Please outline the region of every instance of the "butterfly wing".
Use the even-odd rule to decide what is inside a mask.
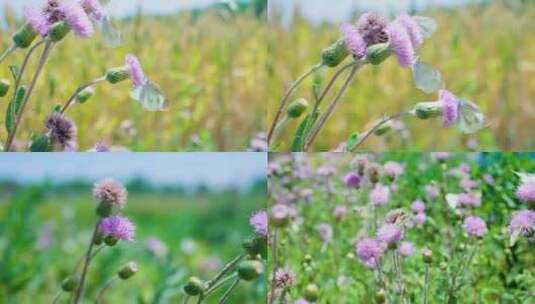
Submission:
[[[460,99],[459,112],[459,119],[457,125],[457,127],[461,132],[469,134],[474,133],[478,131],[486,126],[486,120],[484,114],[480,111],[479,107],[470,101],[466,100]]]
[[[436,31],[438,27],[438,26],[435,20],[431,18],[422,16],[413,16],[413,20],[418,24],[422,33],[425,38],[430,38]]]
[[[438,91],[442,86],[442,78],[440,72],[429,65],[423,62],[418,59],[416,63],[413,67],[413,76],[415,83],[416,87],[422,91],[428,94]]]
[[[147,80],[142,86],[136,87],[131,90],[130,96],[135,100],[139,102],[146,110],[151,111],[162,111],[166,109],[168,103],[166,99],[158,88],[154,84]]]

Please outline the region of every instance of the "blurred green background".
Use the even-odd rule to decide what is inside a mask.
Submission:
[[[166,11],[158,15],[150,15],[139,9],[136,14],[115,20],[123,38],[122,45],[114,49],[104,48],[99,34],[88,40],[77,39],[71,35],[54,49],[27,109],[27,113],[18,136],[18,149],[23,149],[32,132],[40,132],[46,118],[56,104],[63,104],[79,85],[101,76],[107,69],[123,65],[126,53],[132,53],[138,56],[149,78],[160,86],[170,104],[166,112],[154,113],[144,111],[141,106],[129,97],[130,84],[126,83],[113,86],[106,83],[97,86],[95,96],[85,104],[73,107],[66,114],[78,124],[80,150],[90,149],[98,141],[122,146],[135,151],[242,151],[247,149],[250,139],[263,129],[265,117],[264,64],[266,58],[265,27],[265,0],[237,1],[237,6],[221,3],[180,11],[176,13]],[[4,27],[0,27],[0,49],[5,50],[10,43],[11,34],[21,25],[20,15],[22,10],[13,11],[7,3],[2,16]],[[0,77],[9,78],[9,64],[21,64],[24,53],[19,52],[2,63]],[[0,113],[5,113],[7,102],[4,97],[0,102]],[[4,141],[7,133],[1,128],[0,136]],[[36,60],[32,60],[29,72],[33,71]],[[132,2],[130,7],[136,7],[136,2]]]
[[[182,286],[190,275],[209,280],[229,261],[241,252],[241,242],[253,233],[248,221],[250,214],[265,207],[266,197],[265,173],[256,172],[255,163],[265,163],[265,158],[259,154],[246,156],[235,154],[234,162],[217,154],[196,154],[198,161],[189,167],[183,164],[183,155],[173,155],[178,168],[172,163],[163,168],[158,155],[146,154],[146,167],[157,167],[164,177],[172,171],[183,171],[193,177],[201,171],[224,176],[225,183],[216,184],[207,177],[194,183],[178,177],[174,183],[157,178],[148,179],[144,171],[126,178],[121,176],[125,170],[120,165],[110,168],[125,184],[129,197],[123,213],[136,224],[136,240],[131,243],[121,242],[112,248],[106,248],[92,261],[87,280],[86,301],[91,304],[98,289],[128,261],[137,261],[140,271],[128,281],[119,281],[107,293],[104,303],[176,303],[183,299]],[[51,303],[63,280],[73,269],[76,263],[86,250],[96,218],[94,211],[96,204],[91,195],[92,183],[100,178],[57,178],[61,173],[44,178],[28,180],[32,173],[14,178],[1,177],[0,185],[0,303]],[[230,299],[230,303],[263,303],[265,296],[265,280],[261,278],[251,283],[240,283],[237,290]],[[96,176],[109,169],[95,170],[99,166],[109,167],[102,159],[89,161],[78,156],[71,156],[66,162],[86,163],[85,167],[69,166],[73,171]],[[224,289],[207,299],[207,303],[216,303]],[[213,165],[213,161],[222,162],[227,172],[210,172],[210,170],[225,171]],[[0,158],[0,165],[5,169],[11,157]],[[155,239],[161,242],[160,249],[147,244]],[[69,167],[52,158],[48,161],[59,167]],[[243,176],[258,176],[242,181],[237,175],[241,171]],[[119,156],[107,160],[120,163]],[[238,158],[241,166],[249,168],[237,170]],[[67,303],[66,295],[59,303]]]
[[[472,136],[465,136],[453,129],[443,129],[439,120],[431,121],[406,120],[406,128],[382,138],[373,137],[361,148],[366,151],[403,150],[443,151],[492,150],[508,151],[531,150],[535,148],[535,140],[532,135],[535,116],[535,49],[535,1],[497,0],[493,1],[473,1],[479,3],[455,7],[429,8],[424,11],[409,11],[410,13],[432,17],[439,23],[438,31],[422,47],[421,58],[441,71],[448,89],[460,96],[478,104],[487,116],[491,127]],[[410,70],[399,68],[396,60],[391,58],[378,67],[367,67],[360,71],[334,113],[317,139],[314,149],[323,151],[333,149],[356,131],[363,131],[384,114],[392,114],[409,108],[419,101],[436,100],[437,95],[426,95],[415,89]],[[270,15],[268,68],[269,90],[274,93],[269,99],[268,122],[272,121],[277,106],[286,87],[307,69],[318,62],[320,51],[338,38],[340,34],[336,24],[312,21],[296,10],[293,21],[281,26],[287,16],[274,8]],[[280,151],[288,150],[297,125],[297,121],[287,127],[280,145],[274,148]],[[312,100],[312,78],[310,78],[295,96]],[[319,77],[324,86],[334,71],[329,70]],[[356,20],[361,13],[356,11],[350,21]],[[306,7],[306,2],[300,1]],[[331,6],[336,4],[330,1]]]

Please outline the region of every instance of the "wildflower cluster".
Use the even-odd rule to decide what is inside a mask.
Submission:
[[[310,111],[301,122],[291,144],[291,151],[307,151],[311,146],[325,124],[334,111],[359,69],[366,65],[379,65],[392,56],[396,58],[400,67],[411,69],[416,87],[429,95],[438,91],[438,100],[430,102],[419,102],[411,109],[387,116],[377,122],[368,130],[354,134],[336,149],[342,151],[354,151],[373,134],[381,136],[394,127],[404,116],[413,116],[423,120],[441,116],[444,127],[456,126],[462,133],[473,133],[486,126],[485,118],[476,104],[457,96],[445,89],[441,74],[421,59],[419,52],[425,40],[430,38],[438,27],[433,19],[421,16],[398,15],[391,23],[382,15],[375,13],[365,13],[353,24],[345,23],[340,26],[341,38],[321,52],[321,62],[315,65],[292,84],[282,99],[271,126],[267,142],[273,145],[276,138],[289,120],[300,118],[307,111],[308,102],[301,98],[289,103],[293,93],[306,78],[317,73],[323,68],[336,68],[348,58],[351,58],[349,63],[337,70],[329,83],[323,90],[314,95],[314,101]],[[322,107],[323,102],[338,80],[348,69],[350,72],[339,90],[325,108]],[[283,115],[285,108],[287,113]]]
[[[7,139],[0,145],[4,151],[13,151],[15,147],[16,136],[37,83],[46,63],[50,57],[54,47],[62,41],[72,32],[77,39],[88,39],[94,36],[96,29],[101,29],[105,45],[113,47],[120,43],[120,32],[114,28],[105,6],[101,4],[100,0],[44,0],[42,5],[38,7],[25,7],[24,12],[24,24],[12,37],[12,45],[0,57],[0,64],[12,53],[28,49],[21,65],[11,65],[10,69],[14,82],[12,96],[7,108],[5,118],[5,125],[7,132]],[[115,84],[128,79],[132,79],[132,88],[129,95],[137,101],[148,111],[160,111],[165,109],[167,105],[167,100],[162,94],[159,88],[146,77],[137,58],[133,55],[127,55],[123,66],[110,69],[103,75],[83,85],[79,86],[63,105],[59,105],[52,109],[45,121],[43,131],[34,133],[27,145],[28,151],[39,152],[56,150],[65,151],[77,151],[77,129],[75,123],[66,116],[65,112],[75,104],[82,104],[88,101],[94,94],[94,87],[98,84],[106,82]],[[24,77],[28,72],[28,64],[33,55],[42,46],[43,50],[38,59],[38,63],[29,84],[25,84]],[[5,97],[12,86],[8,79],[1,79],[0,84],[0,97]],[[101,151],[110,149],[91,149],[91,151]],[[102,146],[101,142],[95,146]]]

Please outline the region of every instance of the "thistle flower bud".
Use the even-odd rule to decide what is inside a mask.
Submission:
[[[102,244],[104,240],[104,235],[100,232],[97,231],[97,232],[93,241],[94,244],[97,245],[97,246]]]
[[[369,47],[368,46],[367,52],[367,56],[366,58],[368,62],[374,65],[378,65],[380,64],[388,58],[392,53],[389,43],[379,43],[381,44],[376,44]]]
[[[380,170],[378,165],[376,164],[370,164],[367,169],[367,173],[369,177],[370,182],[373,184],[375,184],[379,182],[380,176]]]
[[[376,136],[380,136],[384,135],[389,132],[392,128],[390,124],[386,123],[378,127],[374,132],[374,133]]]
[[[267,243],[266,239],[258,236],[252,236],[243,241],[242,246],[247,252],[249,255],[253,257],[266,251],[267,247]]]
[[[12,39],[16,47],[21,48],[28,48],[37,36],[37,32],[28,24],[23,25],[18,31],[13,34]]]
[[[104,237],[104,243],[109,246],[112,247],[116,245],[119,239],[111,235],[108,235]]]
[[[435,102],[421,102],[417,104],[416,105],[413,110],[415,116],[423,120],[438,117],[442,114],[442,107],[439,103]]]
[[[375,295],[375,299],[377,303],[385,303],[386,299],[386,297],[384,289],[379,289],[376,293]]]
[[[312,302],[316,302],[318,300],[319,294],[319,289],[317,285],[311,283],[306,286],[304,292],[304,298],[308,301]]]
[[[270,213],[270,221],[269,221],[273,226],[278,227],[284,227],[288,224],[289,220],[289,211],[287,206],[282,204],[276,204],[271,208]]]
[[[197,277],[190,277],[184,288],[185,293],[190,296],[196,296],[202,293],[205,287],[205,283],[200,279]]]
[[[92,87],[88,87],[77,94],[76,99],[77,102],[80,103],[84,103],[92,97],[95,93],[94,89]]]
[[[433,254],[431,250],[427,248],[424,248],[422,251],[422,258],[425,264],[431,264],[433,260]]]
[[[96,210],[95,210],[97,215],[103,218],[108,217],[111,215],[113,209],[113,205],[109,203],[105,202],[100,202],[97,206]]]
[[[63,21],[59,21],[61,22],[57,22],[51,26],[49,34],[50,40],[54,42],[58,42],[62,40],[70,31],[71,29],[69,25],[65,22]]]
[[[0,97],[2,97],[6,96],[10,88],[10,84],[9,80],[5,79],[0,79]]]
[[[335,67],[339,65],[345,58],[349,56],[349,53],[343,39],[339,40],[323,50],[321,54],[322,64],[331,67]]]
[[[303,261],[305,262],[303,263],[309,264],[311,263],[313,259],[311,255],[310,254],[306,254],[304,257]]]
[[[70,276],[63,280],[62,284],[61,282],[61,287],[63,291],[67,292],[71,292],[75,290],[78,287],[80,278],[76,276]]]
[[[306,110],[308,106],[308,102],[303,98],[299,98],[294,101],[288,106],[287,115],[291,118],[297,118],[301,116]]]
[[[127,67],[121,67],[119,68],[115,68],[111,69],[106,72],[105,77],[108,82],[112,84],[116,84],[130,78],[130,74]]]
[[[117,273],[119,277],[120,278],[124,280],[125,280],[131,277],[136,273],[138,272],[138,265],[134,262],[129,262]]]
[[[243,261],[238,267],[238,275],[240,279],[247,281],[251,281],[259,277],[264,271],[264,266],[262,262],[255,260],[249,260],[247,261]]]

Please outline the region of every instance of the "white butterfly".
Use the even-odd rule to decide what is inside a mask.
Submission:
[[[163,95],[158,87],[147,79],[146,79],[143,85],[135,87],[131,90],[130,95],[133,99],[139,102],[146,110],[151,111],[162,111],[166,109],[168,103],[166,98]]]
[[[514,173],[518,176],[519,176],[521,184],[532,182],[535,182],[535,174],[531,173],[515,172]]]
[[[442,80],[441,73],[429,65],[423,62],[418,58],[413,68],[413,78],[415,82],[416,87],[424,92],[429,94],[437,91],[443,86]]]
[[[470,101],[462,99],[459,99],[459,117],[456,125],[459,130],[464,133],[469,134],[474,133],[487,126],[487,123],[484,115],[481,111],[477,105]]]
[[[424,37],[427,38],[431,37],[438,27],[437,23],[431,18],[423,16],[412,16],[413,20],[418,24]]]

